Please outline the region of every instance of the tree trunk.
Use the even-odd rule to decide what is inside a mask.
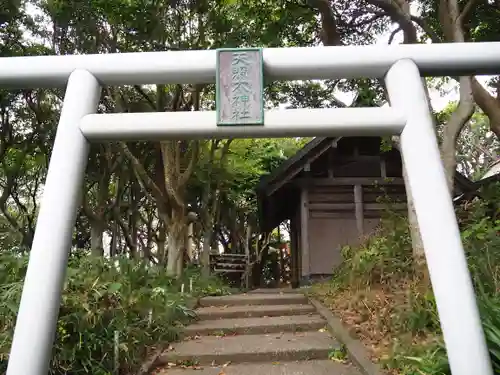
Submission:
[[[247,228],[245,234],[244,248],[246,257],[246,261],[245,274],[244,273],[245,278],[244,283],[245,281],[245,286],[247,289],[250,288],[251,264],[250,253],[251,229],[251,225],[249,224],[248,223]]]
[[[154,259],[155,258],[152,253],[152,246],[154,242],[153,240],[154,236],[154,231],[152,226],[153,218],[152,212],[148,210],[147,220],[146,225],[146,240],[144,246],[142,247],[143,257],[146,261],[151,262],[155,262]]]
[[[117,255],[117,246],[119,239],[119,224],[115,221],[112,226],[112,230],[110,246],[110,257],[113,257]]]
[[[459,78],[459,87],[460,98],[458,106],[453,112],[444,127],[442,149],[442,153],[443,163],[447,179],[448,187],[451,194],[453,194],[454,182],[457,162],[456,159],[456,146],[457,140],[462,129],[472,116],[474,112],[473,94],[471,77],[464,76]],[[457,0],[441,0],[439,4],[439,13],[442,26],[446,40],[450,42],[465,42],[465,39],[462,25],[464,14],[460,12],[459,6]]]
[[[174,277],[179,277],[182,275],[183,267],[183,257],[184,253],[183,249],[184,245],[183,241],[185,232],[185,218],[182,212],[177,212],[173,209],[169,224],[167,227],[167,247],[168,251],[167,260],[167,274]]]
[[[187,227],[186,237],[185,241],[186,245],[186,251],[190,262],[193,262],[195,256],[194,255],[194,245],[193,241],[194,229],[194,223],[190,222]]]
[[[167,223],[166,214],[159,211],[159,219],[160,217],[159,230],[157,240],[157,257],[161,265],[166,265],[167,257],[167,234],[166,227]]]
[[[101,220],[90,220],[91,232],[91,247],[92,255],[97,256],[103,256],[104,254],[103,240],[104,224]]]
[[[210,275],[210,251],[212,239],[212,229],[210,228],[206,228],[204,232],[203,239],[203,244],[201,258],[202,272],[202,276],[205,277],[209,277]]]
[[[133,211],[129,217],[129,233],[130,239],[129,250],[130,258],[134,260],[137,256],[138,250],[138,240],[137,235],[138,237],[137,228],[137,222],[136,213],[135,215]]]
[[[167,261],[167,268],[166,268],[168,276],[177,277],[178,266],[179,246],[180,248],[178,233],[176,233],[174,229],[169,229],[167,236],[167,246],[168,250]]]
[[[202,207],[203,211],[202,216],[203,232],[204,230],[203,241],[203,248],[201,256],[202,274],[207,277],[210,275],[210,249],[212,245],[217,246],[218,244],[216,225],[220,209],[219,193],[220,181],[214,184],[212,180],[212,172],[215,162],[215,157],[216,151],[221,144],[221,140],[212,140],[210,148],[207,175],[207,181],[202,198]],[[232,140],[226,140],[222,148],[219,162],[219,166],[222,168],[226,159]],[[225,252],[227,249],[226,243],[224,244]]]
[[[138,196],[140,187],[135,179],[131,180],[130,193],[130,202],[129,221],[128,226],[129,230],[130,242],[129,246],[130,248],[130,258],[134,259],[137,257],[138,247],[138,232],[137,228],[139,216],[138,213]]]
[[[264,287],[265,285],[263,275],[264,266],[268,259],[269,251],[269,246],[265,246],[261,251],[261,255],[259,260],[255,263],[252,272],[252,277],[254,286],[260,287]]]
[[[252,278],[254,286],[264,286],[263,273],[264,265],[268,258],[269,251],[269,247],[270,233],[265,233],[256,239],[255,251],[256,257],[255,262],[252,268]]]
[[[184,237],[182,234],[179,240],[177,259],[177,261],[176,268],[177,266],[176,273],[176,277],[178,278],[182,277],[184,271],[185,265],[188,262],[185,262],[186,258],[186,250],[185,246]]]

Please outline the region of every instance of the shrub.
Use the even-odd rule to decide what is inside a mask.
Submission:
[[[398,367],[404,375],[451,375],[444,345],[440,342],[428,346],[413,348],[406,348],[406,353],[403,352],[395,355],[388,365]],[[487,343],[493,368],[495,374],[500,374],[500,299],[497,297],[491,297],[481,294],[478,300],[478,304],[481,316],[481,320]],[[438,325],[437,316],[432,318]]]
[[[92,373],[98,375],[112,374],[115,365],[114,350],[114,339],[117,332],[119,341],[119,373],[129,373],[138,367],[147,354],[148,348],[175,340],[182,325],[196,316],[190,308],[194,296],[224,294],[228,291],[218,279],[202,280],[196,270],[189,270],[181,280],[175,280],[167,276],[163,268],[150,266],[143,262],[129,260],[124,258],[109,260],[87,256],[71,256],[69,263],[61,303],[55,343],[50,368],[50,374],[65,374],[72,375]],[[5,371],[24,276],[27,264],[27,257],[3,252],[0,256],[0,371]],[[189,277],[193,278],[193,292],[180,295],[180,283],[185,283],[188,292]]]
[[[391,362],[393,363],[395,368],[398,368],[402,375],[451,375],[445,349],[443,343],[433,343],[432,345],[413,348],[411,354],[396,354]]]
[[[412,272],[412,255],[411,240],[406,220],[398,216],[391,214],[383,218],[382,224],[375,233],[368,237],[359,247],[344,246],[342,250],[342,254],[344,261],[342,265],[334,271],[334,275],[333,279],[340,285],[367,286],[373,283],[387,283],[402,276]]]
[[[397,345],[385,365],[403,375],[451,375],[444,345],[441,341],[441,332],[435,299],[431,289],[419,283],[418,275],[414,272],[410,237],[406,220],[390,212],[383,220],[381,228],[358,247],[345,247],[342,251],[345,261],[341,267],[336,270],[328,294],[333,295],[338,291],[346,290],[352,295],[361,294],[356,291],[378,288],[377,292],[384,293],[387,300],[387,308],[379,309],[379,314],[386,314],[390,319],[380,318],[391,326],[386,328],[390,336],[388,341]],[[500,375],[500,235],[500,183],[482,190],[480,197],[464,203],[456,209],[461,231],[462,239],[473,281],[478,297],[478,302],[482,323],[495,373]],[[405,291],[404,298],[395,291],[399,288]]]

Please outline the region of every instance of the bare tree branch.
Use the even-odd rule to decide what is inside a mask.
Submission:
[[[398,28],[391,32],[388,42],[388,44],[392,44],[393,41],[396,35],[401,31],[403,30],[401,29],[403,28],[399,27]]]
[[[142,88],[140,85],[135,85],[133,86],[136,91],[142,98],[146,100],[146,101],[153,111],[156,111],[157,109],[155,102],[152,99]]]
[[[385,12],[376,12],[376,13],[372,15],[373,16],[369,18],[358,22],[356,23],[354,20],[350,25],[349,23],[349,27],[356,28],[369,24],[377,20],[378,19],[388,16]]]

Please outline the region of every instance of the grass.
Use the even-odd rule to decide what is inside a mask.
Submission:
[[[328,359],[336,362],[343,363],[347,363],[348,361],[348,354],[345,345],[341,344],[339,348],[336,348],[331,350],[328,355]]]

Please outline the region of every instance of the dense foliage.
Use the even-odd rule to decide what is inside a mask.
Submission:
[[[167,277],[163,268],[151,266],[144,262],[118,258],[107,260],[78,253],[71,257],[65,282],[50,370],[51,374],[91,374],[130,373],[138,368],[152,349],[161,347],[177,338],[183,325],[196,317],[193,308],[197,297],[208,295],[221,295],[229,293],[229,289],[216,277],[202,280],[198,270],[188,270],[182,279]],[[0,371],[5,372],[27,261],[27,256],[20,256],[12,252],[2,252],[0,258]],[[114,354],[118,344],[118,359]],[[180,294],[182,284],[186,293]]]

